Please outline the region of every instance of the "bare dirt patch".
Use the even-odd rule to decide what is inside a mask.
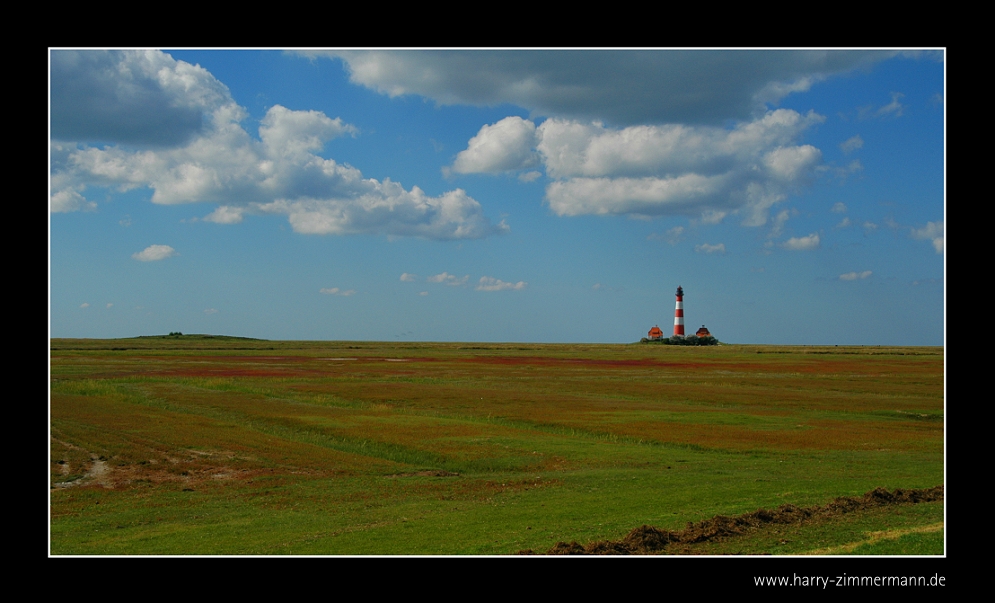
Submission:
[[[167,482],[175,482],[191,487],[210,481],[250,480],[255,477],[273,471],[251,466],[251,460],[231,451],[215,450],[176,449],[168,453],[149,451],[149,458],[137,462],[125,460],[117,456],[105,457],[91,453],[65,442],[53,439],[68,448],[82,452],[88,458],[85,463],[77,463],[70,468],[70,462],[60,461],[53,463],[53,470],[62,475],[76,474],[77,478],[54,482],[50,488],[95,487],[110,489],[127,488],[136,484],[161,484]]]
[[[98,485],[105,488],[114,488],[110,478],[110,469],[107,465],[106,461],[97,457],[91,457],[92,464],[83,476],[77,479],[70,481],[58,482],[52,485],[53,488],[67,488],[84,484]],[[65,475],[69,473],[69,469],[61,469],[61,473]]]
[[[818,518],[828,518],[858,511],[889,505],[942,501],[944,496],[944,486],[939,486],[927,489],[897,489],[892,492],[880,487],[859,497],[838,497],[826,505],[802,508],[788,503],[772,510],[762,509],[734,517],[720,515],[696,523],[690,522],[684,530],[676,531],[662,530],[647,524],[634,529],[620,541],[597,541],[583,546],[576,542],[558,542],[545,553],[549,555],[621,555],[676,554],[687,553],[686,547],[693,544],[710,541],[718,541],[758,531],[774,524],[796,524]],[[530,549],[517,552],[524,555],[541,554]]]

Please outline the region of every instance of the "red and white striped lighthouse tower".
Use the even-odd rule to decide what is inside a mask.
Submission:
[[[674,335],[679,335],[683,337],[685,333],[684,326],[683,299],[683,292],[682,287],[678,286],[676,293],[676,304],[674,324]]]

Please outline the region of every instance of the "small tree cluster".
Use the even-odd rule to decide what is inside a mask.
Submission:
[[[709,335],[709,336],[700,337],[694,334],[685,336],[674,335],[669,338],[668,342],[672,345],[688,345],[697,346],[718,345],[718,340],[714,337]]]
[[[170,331],[169,336],[181,336],[184,335],[180,332],[171,332]]]
[[[666,345],[701,346],[718,345],[719,341],[713,336],[708,336],[700,337],[694,334],[685,336],[674,335],[669,338],[654,340],[643,338],[639,341],[642,343],[656,343]]]

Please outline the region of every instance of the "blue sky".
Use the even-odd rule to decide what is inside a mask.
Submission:
[[[732,343],[942,345],[944,340],[945,70],[942,50],[687,50],[464,50],[460,51],[52,50],[50,56],[50,328],[52,337],[127,337],[180,331],[276,339],[425,341],[633,342],[655,325],[672,331],[675,288],[681,284],[689,333],[704,323],[718,339]]]

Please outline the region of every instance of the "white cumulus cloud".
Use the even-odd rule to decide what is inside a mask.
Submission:
[[[849,281],[861,279],[866,279],[872,275],[872,271],[868,270],[867,271],[857,272],[851,272],[839,275],[839,279]]]
[[[354,295],[356,292],[356,290],[342,290],[336,286],[332,288],[324,288],[320,289],[320,293],[329,295],[348,296]]]
[[[712,225],[721,223],[722,221],[729,212],[708,209],[702,212],[699,222],[705,225]]]
[[[234,106],[228,88],[202,67],[175,60],[167,54],[156,50],[125,51],[53,50],[50,54],[51,76],[51,132],[55,140],[76,141],[92,139],[162,148],[184,144],[204,129],[202,116],[225,106]]]
[[[892,117],[900,117],[904,111],[904,106],[900,103],[899,99],[903,98],[904,94],[897,92],[891,92],[892,101],[889,104],[876,108],[872,105],[861,107],[858,111],[858,116],[862,119]]]
[[[790,218],[791,212],[787,210],[780,211],[772,221],[773,222],[769,238],[773,238],[780,235],[786,222]]]
[[[795,142],[806,129],[825,120],[819,114],[780,109],[731,128],[674,124],[609,128],[600,123],[550,118],[532,131],[531,123],[514,116],[485,127],[459,156],[453,170],[464,172],[495,172],[528,167],[538,157],[552,181],[546,186],[546,203],[560,216],[625,214],[635,216],[677,215],[700,216],[703,224],[717,223],[730,213],[741,213],[743,224],[754,226],[765,224],[771,207],[813,179],[822,160],[821,151],[810,145],[799,145]],[[503,124],[521,135],[514,137],[495,133],[496,126]]]
[[[490,173],[531,168],[537,164],[539,155],[534,151],[536,127],[534,123],[516,116],[512,116],[503,119],[492,125],[484,125],[475,137],[470,139],[467,149],[458,153],[451,169],[458,173]]]
[[[749,160],[753,169],[767,169],[790,176],[797,170],[797,164],[811,161],[812,149],[792,146],[799,135],[812,125],[823,122],[825,118],[812,112],[804,116],[792,110],[778,109],[753,120],[741,122],[732,129],[712,126],[691,126],[679,124],[631,126],[623,129],[609,128],[599,124],[555,119],[546,120],[538,129],[539,142],[538,149],[543,155],[548,174],[553,178],[590,177],[613,175],[662,177],[668,174],[699,173],[705,175],[725,173],[738,164]]]
[[[903,114],[904,106],[899,101],[900,98],[904,97],[904,94],[897,92],[891,92],[892,102],[880,108],[876,113],[877,116],[884,116],[891,115],[898,117]]]
[[[818,248],[820,244],[820,237],[818,233],[813,233],[804,237],[794,237],[790,238],[781,245],[786,249],[793,250],[808,250]]]
[[[426,279],[428,282],[437,283],[443,283],[452,286],[459,286],[464,285],[468,282],[469,276],[468,274],[461,278],[444,272],[437,275],[431,276]]]
[[[87,201],[78,191],[73,188],[66,188],[52,195],[50,199],[50,211],[53,213],[60,213],[77,211],[82,210],[93,210],[97,207],[95,203]]]
[[[204,221],[222,224],[234,224],[241,223],[245,212],[245,208],[228,206],[218,206],[212,213],[203,218]]]
[[[848,154],[863,147],[864,143],[863,139],[858,134],[841,143],[839,146],[841,150],[844,154]]]
[[[822,173],[844,176],[860,168],[859,161],[835,170],[822,165],[822,151],[809,144],[801,144],[801,132],[824,117],[774,107],[788,95],[808,90],[817,82],[900,55],[894,51],[744,50],[564,50],[485,50],[463,51],[358,50],[354,51],[303,51],[302,56],[342,60],[352,82],[390,96],[421,95],[438,103],[492,106],[509,103],[528,110],[529,120],[515,115],[481,127],[444,172],[453,174],[519,171],[519,179],[531,182],[544,172],[550,178],[545,201],[558,216],[621,214],[641,218],[664,215],[739,215],[744,226],[762,226],[768,221],[772,207]],[[882,115],[901,114],[898,92],[888,106],[872,109]],[[840,145],[845,154],[860,148],[864,140],[855,135]]]
[[[157,51],[129,52],[84,51],[52,58],[62,66],[53,70],[53,89],[64,91],[53,95],[53,127],[53,137],[76,144],[52,143],[52,211],[70,211],[90,207],[83,193],[88,186],[113,187],[118,190],[149,187],[154,204],[206,202],[220,206],[204,220],[229,224],[240,222],[246,213],[274,213],[286,216],[295,232],[310,234],[378,234],[443,239],[479,238],[508,231],[506,223],[493,224],[484,216],[480,204],[460,188],[432,197],[416,186],[409,190],[388,179],[365,178],[358,169],[318,155],[329,140],[358,133],[355,127],[317,111],[294,111],[280,105],[271,106],[258,125],[258,140],[241,126],[249,114],[232,100],[227,88],[206,71]],[[161,124],[151,114],[157,106],[164,116]],[[117,111],[103,112],[105,100]],[[76,94],[84,97],[74,105]]]
[[[177,255],[175,249],[167,245],[152,245],[139,252],[132,254],[132,258],[145,262],[162,260]]]
[[[416,275],[407,273],[403,273],[400,277],[400,281],[405,282],[412,282],[416,280]]]
[[[926,226],[918,229],[913,228],[911,231],[911,236],[916,239],[923,240],[930,240],[934,247],[935,251],[939,254],[944,252],[945,248],[945,242],[944,223],[942,220],[937,222],[927,222]]]
[[[710,177],[693,174],[672,178],[607,178],[575,178],[551,183],[546,190],[546,198],[552,210],[562,216],[623,214],[658,215],[698,213],[699,207],[718,195],[726,183],[721,176]]]
[[[480,280],[475,289],[479,291],[523,290],[527,285],[526,281],[520,281],[516,283],[507,282],[491,277],[483,276]]]
[[[694,247],[695,251],[699,253],[705,253],[709,254],[716,253],[725,253],[726,250],[724,244],[720,243],[721,244],[713,245],[705,243]]]
[[[259,128],[260,137],[269,149],[274,149],[285,155],[306,157],[311,153],[322,149],[326,141],[348,134],[354,135],[359,131],[353,126],[345,123],[339,118],[331,119],[321,112],[312,110],[308,111],[293,111],[276,104],[268,111]]]
[[[580,120],[606,120],[619,124],[679,122],[719,124],[726,119],[745,119],[764,107],[765,103],[775,104],[786,95],[807,90],[816,82],[897,55],[890,51],[747,50],[727,51],[697,50],[651,50],[629,51],[579,50],[552,51],[506,50],[442,51],[375,50],[355,51],[303,52],[308,57],[341,58],[349,72],[351,81],[390,96],[419,94],[442,104],[465,104],[491,107],[508,102],[527,109],[531,114]]]

